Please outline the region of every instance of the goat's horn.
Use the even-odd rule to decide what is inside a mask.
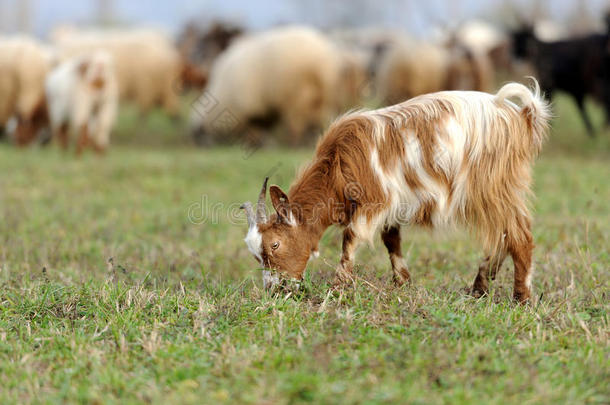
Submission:
[[[263,184],[259,197],[257,204],[256,215],[256,219],[257,223],[263,223],[267,221],[266,210],[265,199],[266,201],[266,195],[267,183],[269,178],[266,177]]]
[[[247,202],[243,203],[240,207],[240,209],[244,209],[246,213],[247,220],[249,227],[252,227],[256,225],[256,219],[251,202]]]

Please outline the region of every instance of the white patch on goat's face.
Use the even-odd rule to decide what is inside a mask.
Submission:
[[[253,225],[255,226],[250,227],[246,236],[244,240],[246,242],[247,246],[251,253],[255,256],[263,267],[262,258],[262,253],[263,249],[262,244],[262,235],[258,229],[258,225]]]
[[[279,283],[279,278],[277,274],[269,270],[263,270],[262,273],[263,282],[263,286],[265,289],[269,289],[274,287],[278,285]]]

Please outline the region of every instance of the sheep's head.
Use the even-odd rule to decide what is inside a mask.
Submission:
[[[528,58],[534,50],[532,46],[532,43],[535,37],[533,25],[525,24],[519,28],[512,32],[512,52],[514,57],[519,58]]]
[[[263,269],[263,285],[267,290],[278,285],[282,279],[291,279],[302,280],[304,271],[310,256],[315,248],[307,234],[304,227],[291,207],[287,196],[278,186],[270,186],[271,201],[276,212],[267,218],[265,206],[267,179],[265,179],[258,201],[255,212],[250,202],[243,203],[242,207],[246,212],[249,228],[245,241],[249,249]]]

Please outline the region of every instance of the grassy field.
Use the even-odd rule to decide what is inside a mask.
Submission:
[[[355,288],[335,295],[327,293],[340,250],[339,229],[329,230],[321,244],[321,257],[309,263],[305,292],[298,296],[271,296],[261,290],[256,264],[242,242],[247,226],[236,205],[247,199],[254,200],[264,175],[272,173],[272,182],[288,187],[296,169],[312,152],[269,149],[245,153],[240,147],[195,150],[170,120],[155,116],[141,122],[133,111],[124,111],[114,146],[105,158],[88,155],[78,159],[52,148],[20,151],[0,143],[0,402],[169,403],[567,403],[610,403],[609,297],[610,255],[610,133],[601,134],[596,141],[587,139],[570,103],[558,100],[553,135],[535,169],[535,255],[534,303],[526,308],[512,303],[512,268],[507,261],[488,298],[476,300],[464,293],[474,278],[481,251],[465,233],[439,237],[420,230],[403,230],[403,239],[415,285],[399,289],[392,288],[389,261],[381,244],[360,250],[357,270],[360,280]]]

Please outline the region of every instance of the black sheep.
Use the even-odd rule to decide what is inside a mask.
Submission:
[[[589,135],[594,137],[594,129],[584,106],[584,99],[586,95],[592,96],[604,106],[606,113],[606,125],[610,125],[610,43],[608,33],[602,34],[593,34],[577,38],[551,42],[543,42],[536,38],[531,27],[526,27],[513,33],[513,52],[516,57],[528,59],[535,67],[541,88],[550,99],[556,90],[564,91],[574,98],[579,109]]]

